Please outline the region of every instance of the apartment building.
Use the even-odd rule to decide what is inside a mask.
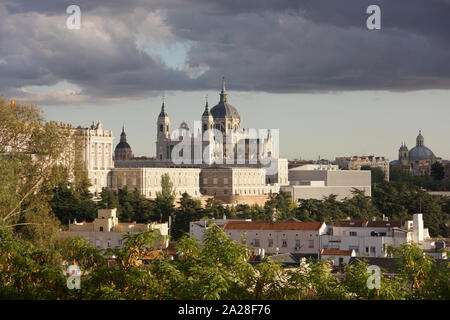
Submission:
[[[323,222],[298,222],[294,221],[278,222],[228,221],[223,226],[223,231],[233,240],[245,244],[252,249],[257,250],[261,249],[267,254],[289,253],[316,254],[320,253],[320,236],[326,233],[327,225]]]
[[[413,220],[403,221],[395,220],[389,221],[386,217],[382,220],[371,219],[371,221],[362,219],[360,220],[340,220],[334,226],[329,228],[327,234],[321,236],[321,248],[327,250],[355,250],[356,256],[379,257],[386,257],[388,245],[396,248],[400,247],[402,243],[415,242],[425,248],[430,246],[428,240],[429,238],[428,229],[424,227],[422,214],[413,214]]]

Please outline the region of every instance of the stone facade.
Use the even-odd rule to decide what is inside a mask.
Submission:
[[[143,195],[148,198],[156,198],[156,193],[161,191],[161,175],[168,174],[172,183],[173,183],[176,197],[181,197],[182,194],[186,192],[193,197],[200,197],[199,180],[200,169],[194,168],[113,168],[109,175],[108,187],[114,191],[118,191],[126,186],[130,191],[136,189]]]
[[[113,142],[114,138],[111,130],[103,130],[102,124],[99,120],[97,124],[93,124],[87,128],[80,127],[76,128],[77,135],[81,136],[83,140],[82,160],[84,165],[84,169],[87,173],[92,185],[90,188],[90,192],[95,196],[99,195],[103,187],[107,187],[107,181],[108,175],[114,166],[113,157]]]

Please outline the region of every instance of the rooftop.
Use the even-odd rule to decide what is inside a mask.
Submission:
[[[323,226],[324,222],[264,222],[260,221],[256,222],[238,221],[229,221],[224,225],[223,229],[226,230],[312,230],[319,230]]]

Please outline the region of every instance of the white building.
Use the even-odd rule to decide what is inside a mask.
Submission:
[[[366,196],[371,196],[371,171],[365,171],[338,170],[336,165],[307,165],[289,169],[289,186],[283,186],[279,189],[290,194],[295,203],[300,199],[316,199],[320,200],[332,194],[337,195],[337,199],[341,200],[352,197],[352,190],[357,189],[363,191]]]
[[[397,248],[402,244],[408,242],[415,242],[422,246],[426,246],[426,240],[429,239],[428,229],[423,227],[422,214],[415,214],[413,220],[403,222],[396,220],[390,221],[386,219],[382,220],[339,220],[333,227],[328,229],[331,231],[321,237],[321,248],[329,250],[355,250],[356,256],[379,257],[386,257],[387,253],[386,249],[390,246]]]
[[[100,193],[102,188],[107,187],[108,174],[114,166],[113,157],[113,142],[114,138],[111,130],[103,130],[102,124],[99,120],[97,124],[93,124],[88,128],[83,128],[80,126],[76,129],[76,133],[82,137],[82,160],[84,165],[84,169],[87,173],[92,185],[89,190],[96,198]]]
[[[126,234],[134,234],[151,230],[158,230],[158,232],[162,237],[162,242],[155,245],[158,247],[163,248],[167,248],[169,244],[168,229],[168,223],[158,223],[154,222],[150,223],[138,223],[134,222],[128,223],[118,221],[116,209],[98,209],[98,217],[92,222],[79,222],[69,223],[69,231],[61,231],[58,237],[63,238],[79,237],[83,238],[92,245],[99,249],[118,248],[122,248],[124,241],[123,236]]]
[[[316,254],[320,253],[320,236],[325,234],[327,228],[325,222],[278,222],[228,221],[223,227],[224,232],[233,240],[245,244],[250,248],[256,251],[263,250],[267,254],[288,253],[311,254]]]

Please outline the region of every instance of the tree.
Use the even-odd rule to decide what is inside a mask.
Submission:
[[[434,162],[431,167],[431,176],[436,180],[441,180],[443,179],[445,175],[445,171],[444,166],[440,163],[438,162]]]
[[[97,213],[97,207],[88,190],[84,189],[88,186],[86,186],[75,189],[72,184],[64,182],[53,189],[53,196],[49,202],[51,206],[52,211],[55,215],[62,223],[67,225],[72,220],[92,222],[96,217]]]
[[[173,216],[174,209],[175,191],[172,183],[168,174],[163,174],[161,177],[161,192],[157,192],[155,203],[155,210],[159,217],[159,221],[162,222],[168,221],[169,216]]]
[[[370,170],[371,172],[371,177],[372,185],[377,185],[383,183],[385,180],[385,175],[382,169],[378,167],[373,167],[366,165],[365,166],[361,166],[361,170]]]
[[[182,197],[179,201],[179,207],[175,211],[175,218],[173,224],[171,236],[175,239],[179,238],[185,233],[189,232],[190,222],[198,220],[202,218],[204,214],[200,201],[192,199],[187,193],[183,193]]]
[[[48,203],[52,195],[52,190],[70,177],[75,161],[71,148],[76,140],[70,127],[61,126],[53,122],[45,122],[41,115],[41,111],[35,105],[24,105],[18,104],[11,106],[0,98],[0,154],[4,155],[0,160],[0,175],[2,179],[0,186],[0,224],[14,228],[24,236],[33,238],[37,241],[44,241],[48,237],[54,237],[58,228],[58,222],[50,213],[50,207]]]

